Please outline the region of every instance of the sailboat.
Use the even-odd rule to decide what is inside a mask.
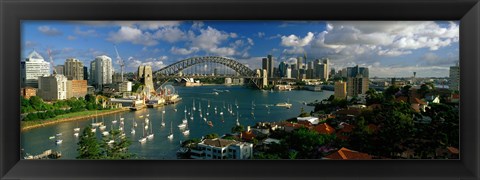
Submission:
[[[195,99],[193,99],[193,111],[197,110],[196,109],[195,104]]]
[[[201,103],[199,101],[199,106],[198,111],[201,112]]]
[[[189,135],[190,131],[188,128],[188,124],[186,124],[186,130],[185,130],[181,133],[183,133],[183,135],[187,136],[185,135]]]
[[[106,127],[103,122],[104,122],[104,116],[102,116],[102,121],[99,127],[100,130],[103,131],[107,128]]]
[[[136,127],[137,127],[137,124],[133,116],[133,126]]]
[[[147,139],[150,140],[154,138],[153,128],[150,128],[150,133],[151,134],[147,135]],[[150,121],[150,126],[152,126],[151,122]]]
[[[188,121],[186,115],[186,111],[187,113],[186,106],[184,112],[185,116],[184,119],[181,121],[184,123],[188,123]]]
[[[96,110],[95,120],[96,121],[91,123],[93,124],[91,124],[93,128],[97,127],[101,125],[101,123],[97,122],[97,116],[98,118],[97,112]]]
[[[193,108],[191,114],[189,114],[190,116],[190,118],[193,122],[194,119]]]
[[[145,143],[147,138],[145,136],[145,129],[143,129],[143,137],[140,139],[139,140],[140,143]]]
[[[235,101],[235,105],[238,110],[239,106],[237,100],[237,98]]]
[[[115,113],[115,117],[113,121],[112,120],[112,124],[116,124],[117,122],[116,118],[116,114]]]
[[[165,111],[162,111],[162,118],[161,127],[165,127],[164,117]]]
[[[74,128],[74,132],[79,132],[80,130],[80,128],[78,126],[78,121],[77,124],[76,128]]]
[[[208,104],[207,107],[210,108],[210,100],[208,100]]]
[[[171,140],[173,139],[173,121],[171,121],[171,129],[170,134],[166,137]]]
[[[240,126],[239,119],[238,111],[237,109],[237,114],[236,125],[239,126]]]

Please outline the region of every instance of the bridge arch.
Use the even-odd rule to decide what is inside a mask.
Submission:
[[[202,57],[194,57],[182,60],[167,66],[159,70],[154,72],[155,77],[161,77],[174,76],[179,74],[183,70],[198,64],[207,63],[214,63],[223,65],[228,67],[232,69],[241,75],[245,77],[249,77],[250,81],[258,88],[262,87],[260,86],[258,78],[256,72],[244,65],[235,60],[228,58],[216,56],[206,56]]]

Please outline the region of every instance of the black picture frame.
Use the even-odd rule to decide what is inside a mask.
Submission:
[[[0,39],[1,43],[0,56],[0,179],[97,179],[101,178],[120,179],[145,179],[149,178],[162,179],[388,179],[457,179],[471,180],[480,178],[479,118],[480,88],[479,72],[480,28],[480,4],[478,0],[392,0],[388,1],[376,0],[291,0],[287,1],[271,0],[163,0],[159,1],[145,0],[119,0],[115,1],[101,0],[0,0]],[[20,88],[19,80],[20,62],[20,24],[22,20],[460,20],[460,50],[461,88],[462,96],[460,106],[461,131],[460,160],[383,160],[361,161],[290,160],[233,160],[211,161],[179,160],[127,160],[123,161],[55,160],[20,160],[19,94]]]

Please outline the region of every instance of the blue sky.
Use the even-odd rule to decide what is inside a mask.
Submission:
[[[416,72],[418,77],[448,77],[448,67],[454,65],[459,59],[459,22],[441,21],[437,22],[429,21],[23,21],[22,26],[22,60],[34,49],[48,59],[47,49],[51,50],[55,65],[63,64],[66,58],[74,57],[82,61],[88,66],[95,56],[106,55],[115,60],[114,66],[119,72],[119,65],[116,61],[115,44],[121,57],[125,62],[127,72],[133,72],[140,64],[152,65],[154,71],[174,62],[191,57],[209,55],[233,58],[253,69],[261,67],[261,58],[271,53],[274,57],[277,64],[282,61],[294,63],[294,58],[307,53],[308,61],[325,57],[330,59],[331,67],[337,69],[357,65],[370,67],[370,76],[387,77],[404,77]]]

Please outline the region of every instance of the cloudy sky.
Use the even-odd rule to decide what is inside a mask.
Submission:
[[[102,55],[110,56],[114,61],[114,67],[119,71],[114,45],[116,45],[121,57],[125,62],[127,72],[135,71],[140,64],[152,65],[155,71],[171,63],[194,56],[221,56],[235,59],[253,69],[261,67],[261,59],[268,54],[274,55],[276,66],[282,61],[293,63],[295,58],[306,53],[309,61],[328,56],[332,67],[337,69],[356,65],[370,67],[370,76],[387,77],[406,77],[417,71],[418,77],[448,77],[448,67],[454,65],[459,59],[459,23],[447,21],[334,21],[23,21],[22,26],[22,60],[34,49],[48,59],[47,49],[50,49],[55,65],[63,64],[66,58],[74,57],[81,60],[88,66],[95,56]]]

